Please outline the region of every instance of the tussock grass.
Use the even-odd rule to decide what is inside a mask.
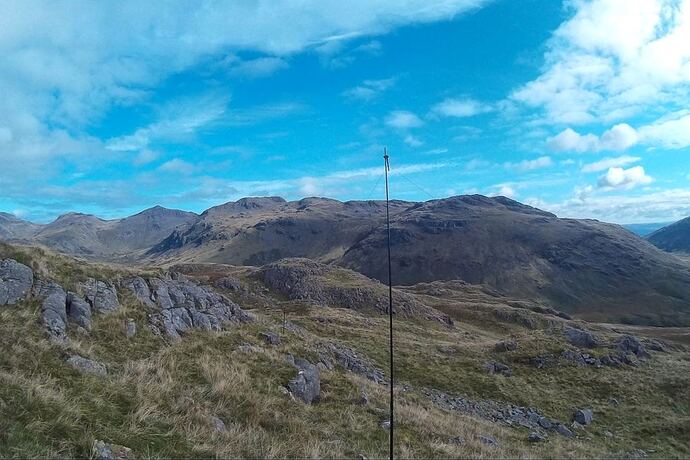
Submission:
[[[369,458],[387,457],[388,432],[379,425],[387,418],[388,388],[339,369],[323,371],[321,400],[310,407],[294,400],[282,388],[296,372],[285,360],[286,353],[316,361],[318,344],[333,340],[353,348],[381,369],[387,370],[387,317],[348,310],[292,305],[287,319],[304,329],[300,334],[282,330],[281,298],[256,303],[258,321],[219,332],[192,332],[176,343],[155,335],[148,329],[145,310],[128,294],[121,292],[122,309],[111,315],[94,317],[93,330],[88,336],[70,332],[72,339],[64,347],[49,342],[40,325],[40,305],[34,300],[0,310],[0,457],[88,457],[94,438],[129,446],[139,458],[201,457],[216,458],[355,458],[359,453]],[[656,353],[638,368],[598,369],[563,365],[538,370],[525,364],[524,358],[546,353],[559,353],[565,345],[550,317],[536,316],[536,329],[498,320],[493,311],[506,306],[453,303],[446,308],[461,320],[453,330],[434,322],[396,318],[396,380],[412,389],[397,388],[397,455],[401,458],[476,458],[613,457],[639,447],[658,457],[688,457],[690,453],[690,358],[681,348],[667,354]],[[492,399],[533,407],[553,419],[569,421],[573,408],[592,407],[596,421],[574,440],[551,434],[545,443],[531,444],[526,441],[529,430],[504,426],[437,408],[416,390],[425,386],[478,399]],[[106,279],[124,275],[117,267],[84,264],[34,249],[12,249],[16,257],[55,280],[73,280],[88,276]],[[76,353],[105,363],[110,374],[105,378],[78,374],[64,363],[65,356]],[[514,369],[513,378],[489,375],[482,368],[487,360],[503,361]],[[515,352],[494,353],[493,344],[508,337],[519,341]],[[264,345],[258,333],[270,329],[281,335],[281,346]],[[125,319],[134,318],[139,333],[132,339],[125,338]],[[478,435],[492,436],[500,442],[498,447],[485,446]],[[225,422],[226,431],[216,431],[211,419],[216,416]],[[240,343],[252,343],[258,351],[247,353],[239,350]],[[361,388],[369,395],[369,404],[358,403]],[[8,257],[8,248],[0,245],[0,257]],[[465,439],[462,445],[450,441],[458,437]],[[616,406],[610,403],[612,397],[621,403]]]

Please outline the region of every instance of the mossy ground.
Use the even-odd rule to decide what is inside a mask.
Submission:
[[[88,457],[95,438],[130,447],[138,458],[198,457],[309,457],[387,457],[388,432],[379,426],[387,417],[387,388],[341,370],[323,371],[321,400],[311,407],[295,401],[281,389],[296,372],[285,360],[285,353],[315,359],[315,344],[333,340],[352,347],[383,369],[387,368],[387,318],[348,310],[290,305],[287,319],[303,328],[301,335],[282,330],[281,298],[268,309],[263,302],[255,305],[256,322],[213,333],[197,332],[187,334],[182,341],[172,342],[151,333],[146,326],[146,312],[132,297],[122,294],[123,308],[109,316],[96,316],[91,335],[72,333],[70,342],[62,347],[47,340],[40,323],[40,305],[34,300],[0,310],[0,457]],[[670,353],[657,353],[637,368],[596,368],[561,365],[538,370],[524,362],[525,357],[563,350],[562,337],[546,326],[531,330],[517,324],[498,321],[489,307],[467,305],[453,330],[431,321],[396,319],[396,381],[413,389],[397,393],[396,455],[406,458],[457,457],[619,457],[635,448],[644,449],[653,457],[690,457],[690,356],[679,347]],[[526,429],[509,427],[438,409],[415,390],[425,386],[478,399],[491,399],[534,407],[551,418],[569,422],[574,407],[593,407],[596,421],[574,440],[551,434],[545,443],[528,444]],[[116,267],[90,265],[45,253],[20,249],[13,256],[59,281],[68,282],[87,275],[105,279],[122,274]],[[65,356],[75,353],[106,363],[110,374],[105,378],[81,375],[64,364]],[[482,365],[490,359],[508,363],[515,373],[511,378],[486,374]],[[511,337],[520,343],[515,352],[494,353],[493,344]],[[258,333],[269,329],[281,334],[280,346],[263,345]],[[125,336],[125,319],[135,318],[139,333],[131,340]],[[215,432],[209,417],[221,417],[228,431]],[[484,446],[477,435],[494,436],[500,447]],[[256,352],[241,352],[238,346],[246,341],[258,347]],[[358,404],[361,386],[369,394],[369,404]],[[460,436],[466,440],[464,445],[453,444],[450,439]],[[458,305],[449,305],[448,313],[457,313]]]

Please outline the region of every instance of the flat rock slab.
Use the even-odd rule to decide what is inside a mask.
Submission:
[[[124,446],[103,442],[105,441],[96,440],[93,445],[91,458],[98,460],[132,460],[135,458],[131,450]]]
[[[103,377],[107,375],[107,371],[105,366],[103,364],[93,360],[76,355],[72,355],[66,361],[66,362],[81,373],[95,375]]]

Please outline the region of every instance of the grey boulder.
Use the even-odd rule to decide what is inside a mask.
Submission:
[[[51,338],[59,341],[63,341],[67,339],[67,311],[66,307],[67,297],[65,291],[58,285],[54,283],[45,284],[41,289],[45,296],[42,305],[42,319],[48,333]]]
[[[107,443],[103,441],[97,440],[93,442],[91,458],[98,460],[130,460],[135,458],[130,448],[119,445]]]
[[[69,291],[66,298],[66,305],[68,317],[80,326],[89,331],[91,330],[91,326],[92,312],[89,303],[87,302],[77,294]]]
[[[320,372],[318,367],[303,358],[294,358],[294,364],[298,371],[297,375],[288,383],[288,388],[291,394],[305,403],[310,404],[318,400],[320,396]]]
[[[576,410],[573,416],[573,420],[579,424],[584,426],[590,424],[593,420],[593,411],[590,409],[580,409]]]
[[[626,355],[629,351],[639,358],[645,358],[650,357],[649,353],[646,350],[644,345],[635,337],[631,335],[624,335],[618,340],[617,345],[617,349]]]
[[[107,375],[107,371],[105,366],[103,364],[93,360],[76,355],[71,355],[66,361],[67,363],[80,372],[86,374],[90,374],[103,377]]]
[[[485,370],[490,374],[499,374],[508,377],[512,376],[512,371],[510,367],[504,364],[496,362],[487,362],[484,366]]]
[[[574,328],[570,327],[566,327],[564,331],[566,338],[572,345],[582,348],[595,348],[601,346],[601,339],[596,335],[589,331]]]
[[[14,304],[25,297],[30,291],[33,284],[34,277],[33,272],[29,267],[11,259],[0,260],[0,305]]]
[[[271,345],[278,345],[282,342],[281,341],[280,337],[275,333],[271,331],[267,331],[265,332],[261,332],[259,335],[264,341],[266,344]]]

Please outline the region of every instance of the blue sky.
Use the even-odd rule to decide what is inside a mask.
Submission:
[[[344,199],[381,199],[382,149],[387,145],[392,163],[392,194],[396,199],[421,200],[470,193],[508,196],[566,217],[593,218],[619,223],[672,221],[690,215],[690,0],[428,0],[180,2],[74,2],[2,2],[0,21],[0,209],[42,223],[70,210],[111,218],[127,215],[157,204],[196,211],[245,196],[280,195],[292,200],[311,195]]]

